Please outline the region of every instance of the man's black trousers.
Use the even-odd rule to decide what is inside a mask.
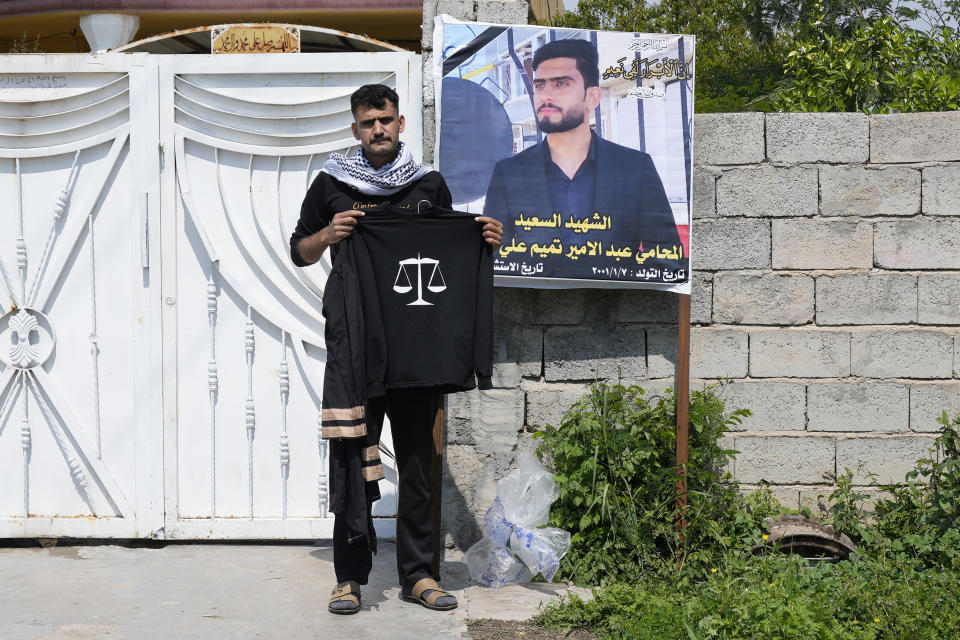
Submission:
[[[422,578],[432,577],[432,564],[436,531],[431,499],[431,467],[433,451],[432,431],[437,411],[442,402],[442,394],[424,390],[388,391],[386,395],[368,401],[366,408],[367,430],[379,441],[385,412],[390,420],[399,479],[396,527],[396,551],[399,579],[402,587],[407,591]],[[344,518],[337,515],[334,526],[334,564],[338,583],[350,580],[366,585],[372,565],[372,555],[366,543],[347,544],[347,529]]]

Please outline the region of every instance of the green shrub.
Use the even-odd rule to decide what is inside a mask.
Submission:
[[[554,507],[553,522],[574,532],[574,545],[562,570],[573,580],[604,584],[589,602],[574,597],[544,608],[536,623],[557,629],[589,628],[606,638],[641,640],[742,640],[775,638],[789,640],[922,640],[960,637],[960,517],[960,418],[940,417],[942,428],[929,457],[920,460],[901,484],[873,485],[884,493],[871,512],[866,510],[867,494],[854,484],[854,472],[848,469],[834,478],[836,488],[825,497],[825,519],[859,543],[849,561],[811,564],[797,556],[774,554],[753,555],[751,548],[761,535],[761,518],[781,510],[767,490],[740,499],[735,484],[720,471],[736,452],[723,449],[719,441],[725,429],[738,422],[744,411],[727,412],[712,388],[691,397],[690,509],[685,541],[675,535],[673,397],[647,399],[638,387],[597,385],[565,415],[560,428],[545,431],[539,450],[554,462],[562,497]]]
[[[908,4],[886,0],[707,0],[694,6],[680,0],[580,0],[576,10],[555,17],[553,26],[658,33],[684,33],[697,35],[695,112],[700,113],[724,111],[862,111],[871,113],[960,110],[960,33],[957,29],[960,7],[959,0],[917,0]]]
[[[723,469],[736,452],[722,448],[721,436],[750,412],[743,410],[726,413],[722,401],[712,388],[692,393],[690,408],[687,526],[683,536],[678,534],[676,502],[676,414],[673,394],[649,399],[640,387],[598,383],[564,415],[559,427],[550,426],[536,436],[541,439],[537,451],[553,469],[560,496],[551,509],[551,524],[572,532],[572,548],[562,562],[559,577],[580,583],[599,584],[620,580],[635,580],[645,574],[671,572],[679,565],[695,572],[707,571],[702,559],[726,548],[746,548],[760,538],[763,517],[780,509],[768,492],[746,499],[740,498],[735,484]]]
[[[790,85],[777,98],[775,106],[778,111],[838,111],[875,113],[960,110],[960,42],[955,31],[947,27],[928,33],[918,31],[885,18],[870,24],[858,26],[846,37],[823,35],[816,39],[804,42],[788,54],[784,69]]]

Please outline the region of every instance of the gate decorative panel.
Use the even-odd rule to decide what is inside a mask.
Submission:
[[[329,266],[327,259],[307,269],[297,269],[290,262],[288,244],[305,191],[330,153],[354,151],[349,95],[362,84],[378,81],[395,87],[401,97],[401,111],[408,116],[406,139],[419,149],[420,68],[415,55],[403,53],[356,54],[338,53],[292,56],[166,56],[160,62],[161,136],[164,153],[164,284],[165,370],[177,373],[165,378],[165,396],[177,400],[166,412],[166,536],[182,538],[307,538],[332,536],[332,521],[327,512],[326,448],[319,436],[320,397],[325,356],[320,301]],[[385,464],[388,480],[374,514],[389,516],[395,513],[394,468]],[[379,527],[384,534],[392,533],[392,519],[383,519]]]
[[[156,127],[133,127],[134,121],[157,121],[156,70],[143,66],[145,55],[101,59],[90,56],[0,56],[0,69],[17,71],[0,73],[0,226],[0,422],[0,536],[58,536],[131,537],[161,535],[160,418],[159,365],[158,283],[151,280],[148,235],[151,197],[157,196]]]
[[[349,94],[362,83],[382,82],[396,87],[407,122],[406,140],[420,148],[420,67],[417,55],[399,53],[309,54],[294,56],[154,56],[139,54],[0,56],[0,230],[0,533],[0,537],[314,538],[331,536],[324,443],[318,439],[324,353],[320,303],[329,261],[301,271],[290,264],[286,242],[298,217],[301,198],[330,152],[353,150]],[[395,468],[387,464],[384,498],[376,507],[381,534],[393,534]]]

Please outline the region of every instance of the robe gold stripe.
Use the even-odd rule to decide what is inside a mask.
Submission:
[[[364,406],[355,406],[348,408],[326,408],[322,409],[322,421],[343,420],[353,420],[365,418]]]
[[[370,467],[364,467],[362,470],[362,474],[365,481],[374,481],[382,479],[385,477],[382,464],[378,464]]]
[[[372,446],[364,448],[361,452],[361,460],[364,461],[379,460],[379,453],[377,444]]]
[[[366,436],[366,427],[364,422],[358,425],[348,426],[322,426],[322,436],[324,439],[343,438],[354,438]]]

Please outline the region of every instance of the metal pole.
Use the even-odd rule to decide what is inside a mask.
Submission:
[[[433,512],[435,529],[434,548],[434,555],[432,565],[432,572],[435,580],[440,580],[440,563],[443,547],[442,516],[442,464],[444,441],[444,419],[443,396],[439,396],[439,405],[437,409],[433,430],[433,452],[431,468],[431,490],[433,502]]]
[[[689,430],[690,346],[690,304],[691,296],[687,294],[679,294],[679,320],[678,363],[676,381],[677,419],[676,457],[677,461],[677,475],[676,492],[677,524],[681,533],[681,540],[686,526],[687,506],[687,473]]]

